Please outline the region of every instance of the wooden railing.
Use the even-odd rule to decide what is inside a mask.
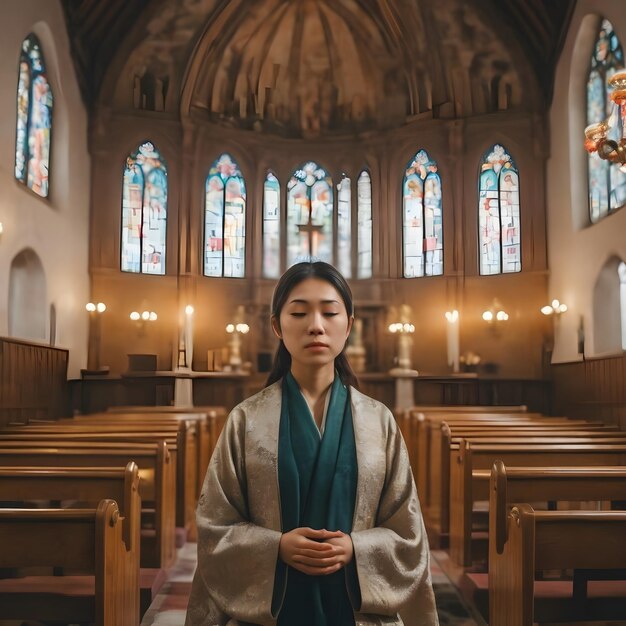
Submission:
[[[67,399],[67,384],[68,350],[20,340],[0,337],[0,426],[12,421],[25,422],[30,419],[55,419],[66,414],[68,404]]]
[[[552,366],[553,391],[554,395],[553,403],[555,414],[601,420],[605,422],[618,424],[621,430],[626,430],[626,354],[611,357],[595,358],[573,363],[557,364]]]

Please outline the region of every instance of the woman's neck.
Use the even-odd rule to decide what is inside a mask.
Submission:
[[[302,393],[310,407],[316,422],[320,425],[322,419],[326,395],[332,384],[335,376],[334,363],[331,363],[321,368],[299,367],[298,363],[292,362],[291,369],[291,373],[298,384]]]

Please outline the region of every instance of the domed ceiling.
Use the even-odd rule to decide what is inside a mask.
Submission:
[[[173,111],[236,127],[295,137],[331,136],[398,127],[421,117],[456,118],[523,106],[533,110],[543,105],[542,81],[527,50],[541,50],[555,58],[561,36],[573,2],[561,2],[560,14],[540,9],[541,0],[511,0],[506,11],[490,0],[185,0],[162,1],[137,4],[135,23],[117,43],[117,58],[110,64],[101,99],[113,94],[113,106]],[[522,7],[532,4],[537,12],[530,22]],[[72,29],[72,13],[67,18]]]

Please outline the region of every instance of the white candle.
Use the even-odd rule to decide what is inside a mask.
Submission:
[[[447,345],[448,365],[452,367],[452,371],[455,373],[459,372],[459,358],[460,354],[459,339],[459,312],[456,310],[446,312],[445,316],[447,320]]]
[[[187,305],[185,309],[184,328],[185,353],[187,366],[190,370],[192,369],[193,351],[193,319],[194,309],[192,305]]]

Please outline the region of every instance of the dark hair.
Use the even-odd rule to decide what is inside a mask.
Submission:
[[[275,288],[272,300],[271,315],[278,321],[283,307],[291,291],[300,283],[309,278],[315,278],[325,281],[334,287],[342,298],[349,318],[354,315],[354,310],[351,290],[346,280],[338,270],[328,263],[320,261],[313,262],[302,262],[294,265],[287,270],[279,280]],[[266,387],[281,379],[289,372],[291,365],[291,356],[281,338],[266,385]],[[359,387],[358,380],[347,359],[344,348],[335,359],[335,367],[343,384]]]

